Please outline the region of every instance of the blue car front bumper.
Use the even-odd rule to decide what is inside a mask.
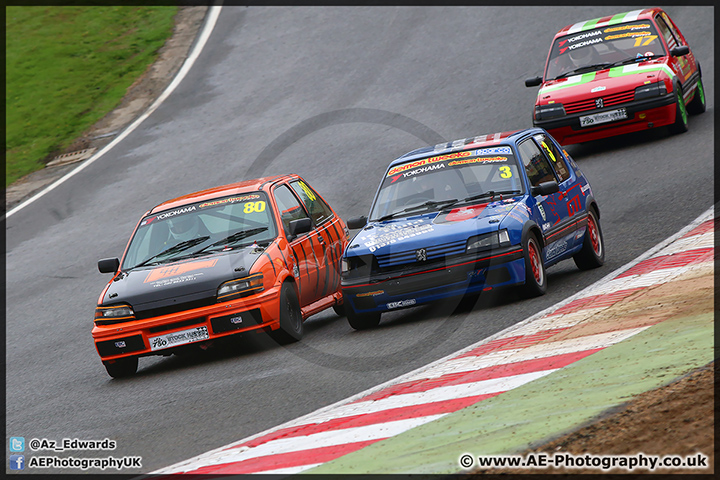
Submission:
[[[342,290],[345,302],[350,304],[356,313],[382,312],[422,304],[446,298],[479,292],[497,287],[525,283],[525,263],[522,248],[518,245],[509,247],[485,252],[481,255],[465,255],[439,262],[435,262],[409,267],[391,272],[378,272],[363,278],[353,278],[350,271],[342,278]]]

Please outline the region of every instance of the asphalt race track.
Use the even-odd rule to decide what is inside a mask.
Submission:
[[[90,336],[95,303],[109,276],[97,272],[97,259],[120,255],[137,220],[149,208],[174,196],[238,180],[288,172],[299,173],[330,202],[343,219],[366,213],[386,164],[401,154],[427,144],[531,126],[531,112],[537,88],[525,88],[523,79],[540,74],[553,33],[565,25],[618,12],[611,7],[333,8],[223,7],[216,28],[194,67],[168,100],[127,138],[97,162],[6,220],[6,360],[6,436],[116,440],[113,452],[71,452],[74,457],[143,456],[142,468],[123,472],[149,472],[256,433],[352,395],[445,356],[508,327],[586,287],[682,228],[713,204],[714,29],[712,7],[668,7],[668,12],[684,34],[701,64],[709,111],[689,119],[689,132],[674,137],[661,130],[567,148],[591,182],[599,204],[608,257],[604,268],[581,273],[570,260],[548,270],[548,294],[521,302],[513,292],[483,296],[473,309],[455,309],[457,301],[385,314],[379,328],[358,333],[330,309],[307,320],[304,341],[284,348],[261,336],[244,337],[198,357],[149,357],[141,359],[136,377],[113,381],[105,372]]]

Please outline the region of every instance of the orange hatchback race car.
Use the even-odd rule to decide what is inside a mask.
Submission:
[[[283,344],[299,340],[303,334],[303,320],[331,306],[341,313],[340,259],[348,241],[347,226],[316,191],[297,175],[285,175],[246,181],[193,193],[159,204],[141,217],[121,257],[100,260],[97,267],[101,273],[113,273],[113,277],[99,296],[92,333],[97,350],[110,377],[132,376],[137,370],[139,356],[180,353],[222,337],[248,331],[265,330]]]

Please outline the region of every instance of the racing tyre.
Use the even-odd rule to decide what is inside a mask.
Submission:
[[[695,115],[705,112],[706,108],[704,88],[703,86],[702,79],[699,79],[695,94],[692,100],[687,105],[687,109],[688,113]]]
[[[380,323],[381,313],[379,312],[375,312],[360,314],[356,313],[350,305],[346,305],[345,311],[348,321],[351,327],[356,330],[364,330],[376,327]]]
[[[525,297],[529,298],[544,295],[547,289],[547,281],[544,263],[542,259],[542,250],[535,234],[529,234],[524,246],[525,268],[525,280],[524,291]]]
[[[582,248],[573,258],[579,269],[583,270],[587,270],[599,267],[603,265],[605,256],[604,243],[599,221],[592,210],[588,211],[588,225],[585,234]]]
[[[682,92],[678,85],[675,85],[676,99],[676,108],[675,123],[669,126],[672,134],[679,134],[688,131],[688,116],[687,109],[685,105]]]
[[[278,343],[283,344],[287,344],[298,341],[302,338],[304,332],[303,321],[299,303],[295,290],[290,283],[286,282],[282,284],[280,300],[280,328],[273,332],[273,336]]]
[[[337,304],[332,307],[335,313],[340,317],[342,317],[346,315],[345,311],[345,307],[344,304]]]
[[[475,293],[471,294],[466,294],[461,297],[458,303],[453,312],[454,313],[463,313],[470,312],[474,308],[478,301],[480,297],[480,293]]]
[[[109,375],[114,378],[120,378],[132,376],[136,373],[138,365],[138,357],[127,357],[116,360],[112,363],[105,361],[103,363]]]

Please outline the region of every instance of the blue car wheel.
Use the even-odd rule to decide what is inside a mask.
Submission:
[[[356,330],[363,330],[373,328],[379,324],[381,316],[381,312],[373,312],[360,314],[356,313],[350,305],[346,305],[345,311],[348,321],[351,327]]]
[[[592,210],[588,212],[588,225],[585,234],[582,248],[573,258],[577,266],[582,270],[587,270],[599,267],[604,264],[605,253],[603,237],[599,221]]]
[[[526,279],[524,287],[524,292],[528,298],[546,294],[547,285],[547,281],[544,263],[542,257],[542,250],[535,234],[529,234],[524,246],[525,265],[526,275]]]

